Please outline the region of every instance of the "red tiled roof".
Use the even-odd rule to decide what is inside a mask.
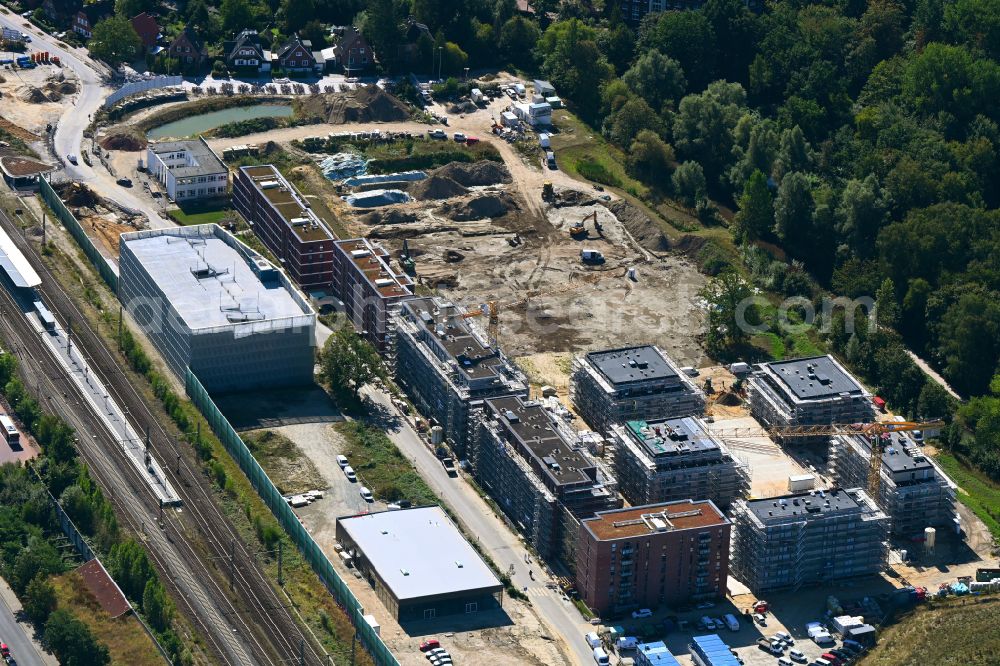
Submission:
[[[96,558],[80,566],[76,571],[81,574],[84,583],[103,609],[112,617],[116,618],[131,610],[131,606],[117,585],[104,568],[100,561]]]
[[[150,14],[143,12],[131,19],[132,26],[140,38],[144,46],[148,48],[155,45],[160,31],[160,29],[156,21]]]

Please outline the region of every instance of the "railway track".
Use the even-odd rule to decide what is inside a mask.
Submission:
[[[110,433],[79,399],[75,404],[65,394],[64,369],[39,344],[38,335],[21,312],[21,307],[5,289],[0,302],[14,316],[4,317],[6,330],[20,342],[22,352],[41,370],[39,384],[46,386],[61,415],[89,437],[81,437],[81,455],[93,469],[114,504],[128,517],[129,527],[143,536],[163,574],[194,621],[205,633],[218,657],[227,664],[325,664],[326,659],[293,619],[286,600],[275,591],[258,561],[258,553],[249,548],[219,508],[207,478],[201,472],[191,448],[174,442],[129,380],[101,338],[90,327],[89,322],[6,215],[0,212],[0,219],[43,280],[38,290],[64,328],[72,317],[73,339],[114,399],[122,406],[138,431],[149,425],[149,447],[184,503],[179,512],[165,511],[162,530],[157,524],[160,507],[118,447],[109,445]],[[110,461],[107,452],[113,450],[115,462]]]

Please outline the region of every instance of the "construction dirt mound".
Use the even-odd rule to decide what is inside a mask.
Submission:
[[[128,128],[115,131],[100,139],[99,143],[105,150],[138,151],[145,149],[148,143],[145,137],[139,132],[133,131]]]
[[[27,103],[38,104],[49,101],[44,92],[40,89],[36,87],[32,87],[24,86],[19,89],[17,94],[18,98]]]
[[[407,120],[410,116],[409,110],[403,102],[376,86],[372,85],[347,91],[323,95],[315,95],[300,101],[298,107],[300,114],[306,117],[316,117],[325,122],[336,124],[356,122],[360,123],[373,122],[390,122]]]
[[[737,406],[743,403],[739,395],[730,391],[726,391],[721,393],[715,402],[725,406]]]
[[[456,221],[467,221],[498,218],[517,208],[515,201],[509,194],[491,194],[475,197],[467,201],[448,204],[442,207],[441,212],[450,219]]]
[[[56,186],[57,192],[64,203],[68,206],[80,208],[85,207],[93,207],[100,203],[100,199],[90,189],[83,185],[74,182]]]
[[[612,212],[638,244],[648,250],[655,252],[661,252],[669,249],[669,241],[656,223],[635,206],[625,200],[619,199],[606,204],[607,208]]]
[[[409,187],[409,191],[417,200],[427,200],[444,199],[467,194],[468,190],[463,186],[451,178],[441,175],[435,174],[424,180],[414,183]]]
[[[472,163],[452,162],[435,170],[433,174],[449,178],[466,187],[491,185],[512,182],[511,176],[505,164],[486,160]]]
[[[416,221],[418,217],[416,213],[397,209],[385,209],[371,212],[364,217],[365,223],[372,226],[381,225],[395,225],[408,224]]]

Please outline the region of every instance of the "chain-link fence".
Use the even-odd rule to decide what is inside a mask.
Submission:
[[[291,539],[350,619],[357,633],[357,637],[380,666],[398,666],[399,663],[371,626],[365,621],[361,605],[346,584],[336,572],[329,560],[300,522],[284,498],[271,481],[233,427],[217,407],[196,376],[188,368],[185,382],[187,395],[205,417],[213,431],[236,461],[264,502],[272,512]]]

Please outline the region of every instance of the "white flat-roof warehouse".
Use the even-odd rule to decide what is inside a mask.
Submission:
[[[431,619],[440,615],[476,612],[499,606],[503,585],[439,506],[427,506],[395,511],[387,511],[340,518],[337,522],[337,539],[352,555],[359,570],[367,574],[386,608],[400,621]]]
[[[201,225],[177,229],[140,232],[122,235],[120,299],[132,317],[165,356],[172,369],[182,378],[188,365],[209,391],[225,391],[310,383],[313,367],[315,314],[305,298],[275,266],[216,225]]]

